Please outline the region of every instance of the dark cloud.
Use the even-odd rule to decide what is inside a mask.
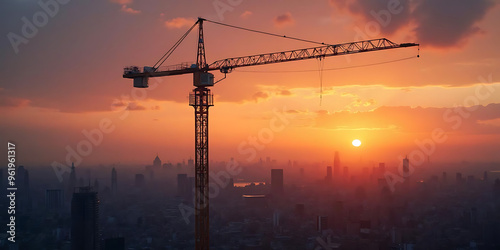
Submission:
[[[287,12],[287,13],[280,15],[274,18],[274,24],[279,27],[280,27],[292,24],[294,23],[294,20],[291,14],[292,13]]]
[[[442,47],[453,47],[461,44],[469,37],[481,31],[477,24],[497,2],[490,0],[419,0],[388,0],[384,1],[362,0],[330,0],[330,3],[339,10],[346,11],[356,16],[361,17],[363,22],[358,24],[362,31],[373,35],[373,31],[368,32],[366,29],[368,22],[373,21],[379,24],[381,34],[390,35],[402,28],[408,28],[410,24],[415,27],[414,31],[418,42],[425,46]]]
[[[446,47],[460,44],[463,40],[472,35],[478,33],[481,29],[477,26],[477,22],[483,19],[487,12],[494,6],[496,2],[489,0],[442,0],[438,1],[432,0],[419,0],[416,8],[413,13],[414,18],[417,23],[417,27],[415,31],[420,43],[432,45],[436,47]]]
[[[392,0],[378,1],[368,0],[330,0],[330,3],[342,10],[346,10],[355,15],[363,17],[364,22],[373,21],[377,22],[380,26],[381,32],[385,34],[392,34],[400,28],[406,25],[410,22],[410,9],[409,0]],[[364,29],[366,24],[360,28]]]
[[[132,103],[129,103],[126,109],[132,111],[139,111],[146,110],[147,108],[141,105],[134,102],[130,102]]]

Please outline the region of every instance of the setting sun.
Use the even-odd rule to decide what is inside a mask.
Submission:
[[[356,139],[352,141],[352,145],[356,147],[359,147],[361,145],[361,141],[358,139]]]

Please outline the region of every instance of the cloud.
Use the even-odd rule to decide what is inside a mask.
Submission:
[[[442,0],[438,1],[432,0],[408,0],[386,1],[360,0],[330,0],[331,5],[341,11],[345,11],[357,17],[361,17],[361,22],[356,24],[363,30],[371,24],[375,24],[380,29],[381,35],[390,35],[400,30],[411,28],[418,42],[424,46],[441,47],[452,47],[461,45],[470,37],[480,32],[481,30],[478,24],[492,8],[497,2],[490,0]],[[365,32],[368,34],[374,32]]]
[[[287,90],[282,90],[278,92],[277,95],[284,96],[290,96],[292,95],[291,91]]]
[[[261,99],[267,100],[269,97],[269,96],[266,92],[258,91],[260,92],[256,92],[252,97],[253,100],[255,100],[255,102],[258,102],[260,98]]]
[[[126,110],[135,111],[139,111],[146,110],[147,108],[141,105],[134,102],[130,102],[127,107]]]
[[[239,16],[244,19],[247,18],[253,14],[252,12],[247,10],[247,11],[244,12]]]
[[[185,27],[189,27],[193,25],[195,22],[195,20],[191,18],[188,18],[179,17],[169,20],[165,21],[165,26],[170,29],[177,29]]]
[[[127,5],[122,5],[121,10],[122,11],[126,13],[133,14],[138,14],[142,12],[140,10],[136,10],[130,7],[127,7]]]
[[[339,130],[347,128],[352,129],[387,128],[400,132],[415,133],[429,133],[438,128],[442,129],[449,132],[455,132],[465,134],[487,134],[500,133],[500,126],[497,125],[500,118],[500,104],[490,104],[486,106],[474,106],[466,108],[462,107],[454,108],[425,108],[417,107],[413,108],[408,106],[394,107],[383,106],[372,111],[355,113],[347,111],[333,113],[329,114],[323,111],[318,113],[316,120],[316,127]],[[426,121],[424,122],[415,122],[417,121]]]
[[[280,27],[289,26],[287,25],[292,25],[294,22],[294,20],[290,12],[287,12],[287,13],[280,15],[274,18],[274,22],[275,26]]]
[[[471,36],[480,32],[481,30],[477,24],[496,3],[496,2],[488,0],[476,0],[472,1],[466,0],[442,0],[438,1],[428,0],[419,0],[416,8],[412,14],[417,23],[415,31],[419,41],[423,44],[430,44],[436,47],[445,47],[459,45],[466,39]]]
[[[7,97],[3,96],[5,97],[0,98],[0,107],[4,107],[15,108],[28,106],[30,104],[30,100],[22,98],[12,97]]]

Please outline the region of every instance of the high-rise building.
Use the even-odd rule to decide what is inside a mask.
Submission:
[[[68,197],[71,197],[77,184],[76,171],[74,164],[75,163],[72,163],[71,170],[68,183],[68,188],[67,193]]]
[[[162,163],[159,157],[157,156],[159,155],[157,155],[154,160],[153,163],[153,167],[155,168],[159,168],[163,165],[160,163]]]
[[[403,171],[404,175],[402,176],[406,177],[409,177],[410,173],[410,167],[409,160],[406,155],[405,159],[403,159]]]
[[[99,202],[97,192],[94,192],[91,187],[80,187],[73,194],[71,205],[71,250],[100,250],[100,237],[98,219],[99,221]]]
[[[63,208],[64,201],[63,196],[63,191],[59,189],[47,189],[46,192],[45,199],[46,209],[50,212],[57,212],[62,210]]]
[[[316,219],[317,225],[317,231],[320,232],[321,232],[327,229],[328,227],[328,222],[327,224],[328,218],[327,216],[317,216],[317,221]]]
[[[327,166],[327,174],[325,178],[326,182],[330,183],[332,179],[332,168],[331,166]]]
[[[115,168],[113,166],[111,173],[111,192],[114,194],[118,193],[117,192],[117,172]]]
[[[339,177],[340,179],[340,163],[339,152],[337,151],[335,151],[334,160],[334,168],[333,172],[334,178],[338,179]]]
[[[284,192],[284,184],[283,173],[283,169],[271,169],[271,193],[276,195],[283,194]]]

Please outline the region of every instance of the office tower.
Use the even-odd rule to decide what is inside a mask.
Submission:
[[[63,196],[63,191],[59,189],[48,189],[46,190],[45,199],[46,209],[50,212],[57,212],[62,210],[64,201]]]
[[[338,179],[340,176],[340,163],[339,152],[337,151],[335,151],[334,160],[334,171],[333,169],[334,173],[333,174],[335,179]]]
[[[153,163],[153,167],[156,168],[160,168],[162,166],[160,158],[157,156],[159,155],[157,155],[154,160]]]
[[[190,184],[188,179],[187,174],[178,174],[177,177],[177,192],[178,196],[186,197],[189,193]]]
[[[125,241],[123,237],[118,237],[116,238],[109,238],[104,240],[104,250],[125,250]]]
[[[283,169],[271,169],[271,193],[276,195],[283,194],[284,192],[284,188],[283,183],[284,185],[283,176]]]
[[[144,175],[142,174],[136,174],[135,177],[135,186],[138,187],[143,187],[145,183]]]
[[[97,192],[94,192],[91,187],[80,187],[73,194],[71,205],[71,250],[100,250],[100,241],[99,226],[98,222],[99,218],[99,202]]]
[[[117,172],[115,168],[113,166],[111,173],[111,192],[114,194],[118,193],[117,192]]]
[[[328,217],[326,216],[317,216],[317,231],[320,232],[321,232],[327,229],[328,227],[327,223]]]
[[[325,178],[325,179],[327,183],[330,183],[332,179],[332,168],[331,166],[327,166],[327,174]]]
[[[405,159],[403,159],[403,177],[409,177],[410,173],[410,167],[409,169],[410,163],[409,165],[409,160],[406,155]]]

